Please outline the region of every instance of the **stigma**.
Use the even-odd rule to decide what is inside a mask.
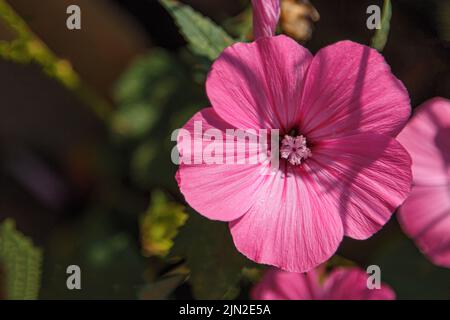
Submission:
[[[295,165],[299,165],[312,155],[311,151],[308,147],[306,138],[302,135],[296,136],[285,135],[281,142],[280,149],[280,154],[281,158],[286,159],[290,164]]]

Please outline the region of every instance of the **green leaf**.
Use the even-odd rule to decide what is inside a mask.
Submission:
[[[252,284],[258,283],[262,278],[266,269],[262,265],[258,265],[254,267],[244,267],[242,270],[242,278],[246,280]]]
[[[381,20],[381,28],[376,31],[371,41],[371,47],[374,48],[380,52],[382,52],[387,42],[390,30],[390,22],[392,14],[392,6],[390,0],[384,0],[382,15]]]
[[[234,17],[228,19],[223,22],[224,29],[232,35],[241,42],[244,42],[252,39],[253,37],[252,30],[253,32],[253,10],[251,5],[250,5],[238,15]]]
[[[179,234],[175,240],[175,244],[170,254],[173,257],[184,257],[190,272],[190,276],[189,280],[192,287],[194,296],[198,299],[234,299],[239,293],[239,282],[242,275],[242,271],[244,267],[252,266],[251,262],[239,253],[235,247],[231,238],[230,232],[227,224],[222,222],[210,221],[193,212],[185,226],[180,230]]]
[[[149,187],[146,184],[147,181],[152,181],[154,171],[154,167],[152,167],[152,163],[161,151],[161,148],[158,148],[158,142],[151,139],[136,147],[131,156],[130,163],[131,176],[134,182],[135,182],[145,188]]]
[[[118,105],[118,109],[113,115],[111,121],[111,125],[114,131],[124,136],[135,138],[140,137],[148,133],[159,120],[162,110],[170,100],[173,95],[175,95],[182,83],[186,82],[184,73],[177,60],[163,50],[156,49],[149,55],[139,59],[133,64],[121,78],[116,86],[115,95],[115,99]]]
[[[15,225],[13,220],[7,218],[0,226],[0,260],[4,270],[6,281],[4,281],[6,296],[7,299],[18,300],[30,300],[38,298],[41,280],[42,253],[40,249],[36,248],[30,240],[15,229]]]
[[[333,257],[328,260],[326,264],[327,268],[342,267],[350,267],[355,266],[355,262],[352,261],[339,255],[335,254]]]
[[[3,300],[5,300],[7,295],[6,292],[6,275],[4,269],[4,267],[0,260],[0,301]]]
[[[232,38],[220,27],[208,18],[205,17],[188,6],[180,3],[174,0],[160,0],[160,2],[172,16],[175,20],[180,29],[180,31],[188,43],[190,48],[196,53],[212,60],[216,59],[223,50],[234,42]]]
[[[177,234],[179,229],[186,221],[188,217],[184,211],[184,207],[176,203],[169,202],[164,194],[160,191],[155,191],[152,197],[152,201],[150,206],[146,213],[141,217],[140,224],[142,242],[144,253],[149,256],[158,256],[162,257],[166,256],[173,245],[173,240]]]
[[[438,23],[438,29],[442,39],[443,39],[448,42],[450,42],[450,18],[449,20],[450,14],[450,2],[448,1],[443,1],[438,3],[437,15]]]
[[[144,277],[153,275],[153,263],[142,256],[133,235],[127,232],[128,227],[134,229],[137,224],[137,217],[132,217],[128,220],[116,212],[97,208],[93,208],[84,213],[81,220],[76,220],[55,229],[49,237],[48,245],[46,247],[45,272],[40,295],[40,299],[81,299],[85,300],[100,299],[124,299],[128,300],[137,298],[137,289],[144,286],[147,282]],[[82,279],[82,290],[68,290],[66,284],[67,276],[66,267],[73,264],[80,266]]]
[[[450,299],[450,270],[433,265],[417,248],[411,239],[408,239],[403,235],[399,233],[396,237],[389,240],[389,244],[379,248],[374,253],[374,257],[368,263],[378,265],[381,269],[381,275],[382,281],[390,285],[396,293],[398,299]]]
[[[204,90],[204,80],[201,85],[193,79],[193,69],[206,74],[205,64],[210,60],[194,55],[185,48],[180,55],[172,54],[161,48],[153,48],[150,53],[134,62],[120,79],[115,88],[115,99],[117,106],[110,123],[112,135],[116,142],[126,151],[122,153],[127,158],[132,182],[141,188],[146,190],[158,187],[177,192],[178,188],[174,179],[176,166],[166,164],[171,163],[171,151],[177,145],[171,138],[173,130],[180,128],[199,110],[208,103]]]
[[[139,298],[142,300],[159,300],[166,299],[186,278],[186,276],[181,274],[176,274],[174,275],[166,276],[158,280],[147,285],[142,288],[139,294]]]

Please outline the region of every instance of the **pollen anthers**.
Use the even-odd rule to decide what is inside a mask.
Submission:
[[[290,164],[295,165],[300,165],[301,163],[312,155],[311,151],[308,147],[306,138],[302,135],[297,136],[285,135],[281,142],[280,151],[281,158],[286,159]]]

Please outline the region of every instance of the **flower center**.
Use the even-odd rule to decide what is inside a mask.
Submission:
[[[285,159],[293,165],[300,165],[301,163],[312,155],[311,150],[307,146],[307,141],[305,137],[301,135],[297,136],[285,135],[281,142],[280,151],[281,158]]]

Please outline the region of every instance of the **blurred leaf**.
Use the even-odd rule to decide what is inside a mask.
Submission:
[[[72,67],[69,61],[57,57],[45,44],[39,37],[35,35],[25,22],[6,1],[0,0],[0,22],[4,22],[5,26],[14,33],[15,39],[11,41],[0,41],[0,57],[3,59],[13,61],[17,63],[28,63],[33,62],[40,66],[44,73],[60,82],[64,86],[69,89],[82,101],[88,105],[95,114],[103,120],[107,117],[112,109],[111,105],[104,99],[95,93],[91,88],[81,81],[80,77]]]
[[[264,269],[259,266],[257,267],[244,267],[242,270],[242,274],[243,278],[247,280],[251,283],[256,283],[260,281],[263,276],[264,272],[265,269]]]
[[[157,111],[153,106],[149,105],[136,103],[132,105],[126,105],[115,113],[113,118],[113,126],[116,132],[120,133],[124,135],[133,136],[141,136],[145,134],[153,125],[157,119]]]
[[[438,19],[438,26],[439,32],[441,36],[445,41],[450,42],[450,1],[439,1],[438,4],[439,6],[437,11]]]
[[[131,175],[135,182],[141,185],[145,186],[147,180],[149,180],[153,175],[154,169],[151,165],[153,161],[154,161],[158,154],[158,143],[153,140],[154,139],[149,139],[138,146],[133,152],[131,156],[131,161],[130,165]]]
[[[6,276],[3,265],[2,264],[0,260],[0,300],[6,300],[7,295],[6,292]]]
[[[41,277],[42,251],[34,246],[30,239],[29,239],[15,229],[14,221],[7,219],[0,226],[0,260],[4,268],[6,292],[6,298],[13,300],[26,300],[37,299],[39,293]]]
[[[192,79],[201,87],[202,92],[204,92],[204,85],[206,81],[207,75],[212,65],[213,61],[204,56],[197,55],[187,48],[185,47],[179,50],[180,59],[184,65],[190,66]]]
[[[371,41],[371,47],[374,48],[380,52],[382,52],[387,42],[389,34],[390,28],[390,22],[392,14],[392,6],[390,0],[384,0],[381,21],[381,28],[376,31]]]
[[[212,60],[216,59],[223,50],[234,42],[232,38],[220,27],[208,18],[197,12],[187,5],[182,4],[175,0],[160,0],[160,2],[174,18],[181,32],[189,44],[189,47],[196,53],[200,55],[205,56]]]
[[[326,267],[329,269],[337,267],[351,267],[356,265],[355,262],[352,261],[339,255],[335,254],[333,257],[326,262]]]
[[[134,183],[145,190],[157,187],[177,191],[174,177],[176,168],[171,161],[171,151],[175,144],[171,139],[172,131],[183,126],[198,110],[207,105],[203,84],[196,83],[193,78],[193,69],[197,70],[196,74],[206,73],[205,62],[206,58],[201,58],[185,50],[182,56],[176,56],[162,49],[152,49],[152,52],[133,63],[117,84],[115,92],[115,97],[118,107],[111,119],[111,129],[122,149],[121,154],[128,157],[130,175]]]
[[[150,101],[158,101],[167,99],[167,94],[173,91],[174,85],[177,81],[176,76],[180,76],[179,68],[179,64],[169,53],[162,49],[156,48],[149,54],[136,60],[129,68],[119,81],[116,87],[115,95],[116,101],[120,104],[132,104],[137,102]],[[152,86],[157,86],[156,88]]]
[[[251,40],[253,36],[252,32],[253,28],[253,12],[252,7],[253,6],[249,5],[238,15],[229,19],[225,20],[223,24],[225,29],[233,35],[237,37],[240,41],[245,42],[243,41]]]
[[[173,245],[173,240],[177,234],[179,229],[186,221],[188,217],[184,211],[184,207],[174,202],[169,202],[164,194],[160,191],[154,191],[152,195],[152,200],[149,208],[145,214],[140,218],[140,225],[142,244],[145,255],[151,256],[153,255],[162,257],[166,256]]]
[[[235,247],[231,238],[230,232],[226,223],[207,220],[198,214],[193,212],[185,226],[180,231],[170,255],[173,257],[185,257],[187,265],[190,270],[190,276],[189,280],[192,286],[194,296],[198,299],[234,299],[239,293],[239,282],[242,275],[242,271],[244,267],[251,266],[251,262],[239,253]]]
[[[142,288],[138,297],[143,300],[158,300],[165,299],[186,279],[186,275],[178,274],[174,275],[166,276],[165,277],[147,285]]]
[[[424,257],[415,246],[412,241],[403,235],[399,234],[398,238],[390,241],[388,245],[383,246],[375,255],[371,263],[380,266],[382,281],[392,286],[397,295],[397,299],[416,299],[419,297],[422,299],[450,299],[450,270],[435,266]]]
[[[133,235],[127,232],[127,223],[112,212],[98,210],[87,211],[82,221],[72,221],[66,226],[60,225],[51,236],[47,250],[41,294],[41,299],[136,299],[138,289],[146,283],[144,275],[151,266],[150,262],[141,256],[137,242]],[[67,290],[66,283],[67,278],[66,267],[74,264],[81,267],[81,276],[82,290]],[[137,220],[132,218],[133,224],[137,224]]]
[[[130,244],[130,240],[125,233],[119,233],[112,236],[102,240],[98,241],[93,241],[91,247],[85,252],[87,253],[86,257],[88,262],[95,268],[103,268],[114,261],[115,254],[122,252],[127,249]]]
[[[120,79],[116,87],[115,94],[115,99],[119,107],[112,118],[112,126],[115,131],[123,135],[131,137],[140,137],[147,133],[159,119],[160,114],[172,95],[176,94],[177,90],[186,78],[182,70],[179,65],[178,61],[163,50],[155,49],[151,54],[140,59],[135,62]]]
[[[76,88],[79,84],[79,80],[78,76],[73,70],[67,61],[58,59],[40,39],[34,35],[25,22],[4,0],[0,0],[0,18],[6,25],[9,29],[15,33],[16,39],[9,41],[0,41],[0,56],[4,59],[13,61],[19,63],[28,63],[33,61],[42,67],[44,72],[50,76],[56,79],[69,88]]]

